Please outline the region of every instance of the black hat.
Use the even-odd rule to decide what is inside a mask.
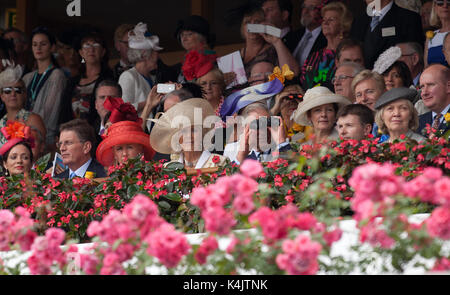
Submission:
[[[375,109],[379,110],[380,109],[386,105],[396,100],[401,99],[406,99],[412,102],[413,103],[414,102],[417,95],[417,91],[411,88],[403,87],[399,87],[401,88],[394,88],[386,92],[379,97],[375,104]]]
[[[187,18],[183,20],[179,20],[177,26],[175,33],[175,37],[180,41],[180,35],[182,31],[193,31],[198,33],[202,35],[206,38],[208,44],[213,47],[214,40],[214,36],[210,34],[210,26],[207,20],[200,16],[196,15],[192,15]]]

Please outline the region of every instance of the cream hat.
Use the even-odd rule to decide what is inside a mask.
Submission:
[[[171,154],[180,152],[179,147],[172,145],[172,137],[183,128],[196,125],[201,125],[208,131],[214,127],[214,123],[221,121],[219,117],[215,115],[215,111],[211,105],[207,100],[200,98],[190,98],[175,105],[166,112],[161,114],[161,115],[158,119],[149,119],[155,123],[150,134],[150,143],[154,150],[163,154]],[[208,121],[204,120],[208,117]]]
[[[149,49],[158,51],[163,49],[159,46],[159,37],[155,35],[150,34],[147,29],[147,24],[141,22],[136,25],[134,29],[128,33],[129,39],[129,48],[136,49],[147,50]]]
[[[336,94],[332,92],[327,88],[322,86],[318,86],[307,90],[304,96],[303,101],[298,104],[297,110],[293,113],[294,121],[299,124],[305,126],[312,126],[312,122],[307,118],[307,112],[312,109],[319,106],[332,103],[337,103],[340,108],[351,103],[348,99],[343,96]]]

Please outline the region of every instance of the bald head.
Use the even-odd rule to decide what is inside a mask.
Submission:
[[[429,109],[434,112],[439,113],[443,111],[450,103],[450,69],[440,64],[433,64],[425,69],[420,78],[420,82],[421,94],[424,105]]]

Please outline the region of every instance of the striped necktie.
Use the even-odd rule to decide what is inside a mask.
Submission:
[[[379,23],[380,21],[380,16],[374,16],[372,17],[371,26],[371,30],[372,32]]]
[[[441,117],[442,119],[442,114],[440,113],[436,115],[434,120],[432,124],[432,128],[436,130],[439,128],[440,122]]]

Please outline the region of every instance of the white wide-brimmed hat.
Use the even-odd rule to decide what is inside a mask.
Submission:
[[[176,147],[172,145],[172,137],[183,128],[191,126],[197,126],[201,125],[206,132],[210,130],[214,127],[215,122],[221,121],[219,117],[215,115],[215,111],[209,102],[202,98],[190,98],[175,105],[166,112],[161,114],[161,115],[158,119],[149,119],[155,123],[150,134],[150,143],[154,150],[163,154],[171,154],[181,152]],[[208,118],[209,122],[204,120]]]
[[[332,92],[327,88],[322,86],[317,86],[307,90],[304,96],[303,101],[298,104],[297,110],[293,114],[294,121],[299,124],[305,126],[312,126],[312,122],[308,119],[307,112],[312,109],[319,106],[332,103],[337,103],[340,108],[351,103],[346,97],[336,94]]]

